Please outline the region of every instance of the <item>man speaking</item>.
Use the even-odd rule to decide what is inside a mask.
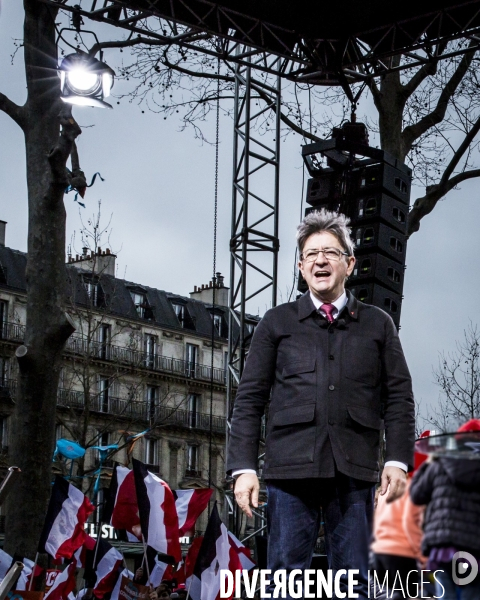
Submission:
[[[298,227],[297,239],[300,258],[299,267],[309,289],[299,300],[281,305],[267,312],[256,328],[235,402],[228,450],[227,469],[236,478],[235,495],[238,505],[250,517],[250,505],[258,506],[259,481],[256,474],[261,418],[269,402],[265,453],[264,476],[267,484],[268,566],[271,571],[309,568],[320,525],[320,506],[323,511],[329,569],[359,569],[357,592],[359,598],[367,598],[368,547],[373,513],[374,488],[379,476],[379,432],[385,428],[386,460],[381,479],[381,491],[390,502],[402,495],[406,484],[406,473],[413,460],[414,430],[414,405],[410,376],[395,327],[390,317],[380,309],[360,302],[345,290],[345,281],[353,270],[355,262],[347,217],[321,209],[309,214]],[[341,580],[341,598],[348,591],[346,574]]]

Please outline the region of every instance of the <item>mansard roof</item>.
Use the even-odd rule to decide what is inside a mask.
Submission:
[[[94,275],[71,264],[66,264],[66,295],[80,307],[90,305],[84,282],[89,279],[100,285],[104,307],[97,310],[104,310],[108,314],[154,327],[162,327],[211,338],[212,330],[212,304],[122,279],[106,274]],[[0,246],[0,289],[26,293],[26,284],[25,273],[27,254],[17,250]],[[146,298],[146,318],[139,317],[130,292],[144,294]],[[190,326],[182,327],[175,313],[173,304],[183,304],[188,312]],[[228,307],[215,305],[215,314],[223,314],[226,332],[228,319]],[[249,315],[248,319],[253,322],[259,321],[259,317]],[[218,335],[215,330],[215,338],[224,339]]]

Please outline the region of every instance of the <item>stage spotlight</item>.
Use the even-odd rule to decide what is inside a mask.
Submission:
[[[112,108],[112,106],[103,100],[110,95],[110,91],[113,86],[115,73],[108,65],[87,54],[78,52],[67,56],[63,59],[58,69],[61,82],[61,99],[65,102],[76,105],[106,108]]]

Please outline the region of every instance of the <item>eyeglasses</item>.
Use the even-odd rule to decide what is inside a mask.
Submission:
[[[317,250],[314,249],[308,250],[300,256],[301,260],[308,263],[313,262],[317,259],[319,253],[323,253],[326,260],[331,261],[339,261],[342,255],[347,257],[350,255],[348,253],[339,249],[335,248],[325,248]]]

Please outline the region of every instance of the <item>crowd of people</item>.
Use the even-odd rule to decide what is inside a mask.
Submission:
[[[438,457],[416,456],[414,472],[409,474],[407,492],[400,498],[388,504],[383,496],[378,497],[375,516],[373,541],[371,545],[373,569],[375,573],[373,597],[386,597],[394,599],[432,597],[444,600],[480,600],[480,577],[477,572],[480,559],[480,463],[477,459],[453,457],[447,455]],[[480,419],[471,419],[457,430],[463,435],[480,431]]]

